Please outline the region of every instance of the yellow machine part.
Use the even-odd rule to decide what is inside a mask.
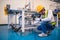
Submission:
[[[4,7],[4,15],[8,15],[7,8],[8,7]]]
[[[58,12],[58,18],[60,18],[60,12]]]

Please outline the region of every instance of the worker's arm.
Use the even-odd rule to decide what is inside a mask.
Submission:
[[[48,13],[48,17],[40,20],[44,21],[51,21],[51,18],[53,14],[51,9],[50,11],[49,9]]]

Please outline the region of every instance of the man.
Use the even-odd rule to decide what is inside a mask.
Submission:
[[[42,31],[42,33],[38,35],[41,36],[48,36],[47,31],[53,30],[54,28],[54,26],[56,23],[54,19],[54,17],[52,11],[53,10],[47,10],[43,7],[45,6],[38,5],[36,9],[36,11],[42,15],[42,17],[40,27],[39,25],[37,29],[41,31]]]

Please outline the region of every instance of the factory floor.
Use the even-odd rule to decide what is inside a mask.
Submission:
[[[59,39],[60,35],[60,24],[59,22],[59,27],[54,29],[49,36],[45,37],[39,37],[38,34],[40,34],[34,31],[28,31],[24,33],[20,32],[14,32],[14,31],[10,29],[8,30],[7,26],[8,27],[7,25],[1,26],[0,27],[0,40],[59,40],[60,38]]]

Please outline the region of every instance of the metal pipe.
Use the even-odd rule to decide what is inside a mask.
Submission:
[[[10,26],[10,25],[9,18],[10,20],[9,15],[8,13],[8,15],[8,30]]]
[[[57,25],[56,25],[58,28],[58,13],[57,16]]]
[[[24,10],[22,10],[22,32],[25,32],[25,28],[24,30],[25,25],[25,21]]]

